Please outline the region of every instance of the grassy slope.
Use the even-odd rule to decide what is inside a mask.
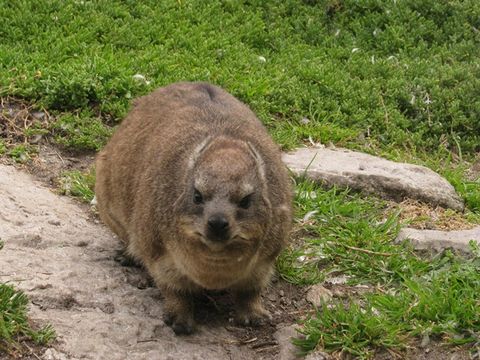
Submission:
[[[125,113],[130,99],[155,87],[179,80],[206,80],[222,85],[251,105],[271,128],[276,140],[290,148],[311,135],[314,140],[362,146],[372,143],[386,149],[417,148],[429,150],[444,146],[467,153],[478,150],[480,145],[480,108],[479,27],[480,4],[476,0],[447,2],[425,1],[273,1],[26,1],[6,2],[0,9],[3,25],[0,30],[0,94],[18,95],[34,100],[50,109],[81,111],[80,118],[100,116],[103,121],[116,121]],[[140,84],[131,78],[136,73],[144,74],[150,85]],[[305,116],[311,121],[306,127],[299,122]]]
[[[399,224],[396,213],[386,214],[381,201],[334,189],[325,191],[306,181],[297,183],[296,218],[302,229],[308,233],[297,245],[281,254],[278,265],[281,275],[288,281],[298,284],[313,284],[333,275],[346,275],[350,285],[368,285],[373,291],[352,299],[336,301],[333,306],[324,304],[315,315],[305,321],[302,333],[306,336],[294,342],[305,352],[313,350],[317,347],[354,354],[360,357],[369,357],[380,348],[404,349],[417,337],[427,337],[452,344],[478,344],[480,332],[480,249],[474,246],[474,255],[468,259],[463,259],[447,251],[432,258],[420,258],[407,243],[398,245],[392,243],[397,233]]]
[[[292,0],[248,1],[41,1],[3,2],[0,10],[0,94],[24,97],[55,114],[58,120],[47,129],[60,144],[79,149],[99,149],[128,108],[131,99],[156,87],[178,80],[205,80],[219,84],[250,104],[284,148],[289,148],[311,139],[425,164],[447,176],[466,199],[471,211],[480,212],[480,180],[466,180],[462,171],[467,165],[457,163],[458,157],[471,161],[480,148],[480,32],[480,4],[477,0],[455,1]],[[352,282],[373,284],[383,290],[361,299],[359,306],[324,308],[305,325],[306,339],[297,343],[307,352],[319,344],[330,350],[340,349],[364,356],[377,347],[403,347],[411,336],[430,334],[443,336],[454,341],[474,343],[479,336],[478,304],[478,259],[464,262],[447,253],[431,261],[418,258],[408,247],[391,245],[399,223],[393,214],[384,222],[381,202],[334,191],[322,192],[302,181],[298,186],[297,217],[301,219],[312,210],[307,228],[309,233],[298,246],[286,251],[279,260],[279,269],[284,277],[294,283],[316,283],[331,270],[350,275]],[[91,199],[92,174],[68,173],[62,181],[64,190]],[[0,153],[25,154],[25,149],[9,149],[0,140]],[[134,80],[134,74],[142,74],[146,80]],[[353,248],[368,249],[370,255]]]

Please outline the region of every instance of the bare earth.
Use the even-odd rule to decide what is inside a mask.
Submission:
[[[13,283],[16,287],[25,291],[31,299],[30,317],[40,324],[51,323],[57,332],[57,340],[51,348],[36,355],[45,359],[236,359],[279,358],[280,353],[284,359],[294,357],[284,348],[290,340],[284,339],[279,343],[274,331],[287,325],[299,316],[298,304],[292,298],[287,284],[277,281],[269,293],[267,306],[274,315],[275,324],[259,329],[235,328],[228,322],[230,305],[224,294],[207,296],[200,305],[208,310],[200,313],[198,334],[188,337],[177,337],[163,324],[161,294],[151,283],[142,269],[120,266],[114,259],[120,247],[118,242],[106,228],[90,218],[87,212],[67,197],[60,197],[25,173],[8,166],[0,165],[0,237],[6,245],[0,252],[0,281]],[[300,290],[291,288],[300,299],[303,295]],[[282,301],[282,297],[289,298],[288,304]]]

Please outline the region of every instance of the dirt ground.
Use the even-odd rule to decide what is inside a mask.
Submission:
[[[237,327],[230,323],[232,303],[227,293],[207,293],[197,301],[198,334],[188,337],[178,337],[163,323],[161,295],[142,269],[122,266],[113,259],[120,249],[119,243],[108,230],[71,199],[59,196],[27,174],[9,166],[0,165],[0,194],[3,202],[0,211],[0,237],[5,243],[0,259],[0,281],[12,283],[27,293],[31,300],[30,315],[38,324],[52,323],[59,337],[47,353],[35,355],[55,359],[100,359],[250,359],[255,358],[276,359],[285,344],[278,342],[276,331],[294,323],[307,309],[304,290],[280,280],[275,280],[265,296],[266,304],[273,316],[272,324],[257,328]]]

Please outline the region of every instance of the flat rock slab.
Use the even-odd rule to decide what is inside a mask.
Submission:
[[[410,228],[403,228],[399,233],[395,241],[398,243],[407,240],[411,242],[415,249],[422,250],[431,250],[440,252],[447,248],[450,248],[464,252],[470,252],[471,250],[469,243],[471,240],[475,241],[480,246],[480,227],[477,227],[469,230],[448,231],[426,230],[422,230]]]
[[[396,201],[400,201],[409,198],[462,211],[464,207],[462,199],[457,195],[452,185],[442,177],[433,171],[425,167],[404,163],[399,163],[363,153],[338,148],[337,149],[317,148],[299,148],[292,152],[286,153],[282,156],[284,162],[296,176],[305,176],[328,187],[335,186],[343,188],[349,188]]]
[[[0,281],[11,283],[26,292],[31,300],[30,317],[40,324],[51,323],[57,332],[58,342],[41,356],[45,359],[250,359],[258,358],[258,354],[250,348],[237,346],[238,342],[224,327],[201,326],[197,334],[190,337],[178,337],[162,322],[162,304],[158,289],[151,287],[137,287],[145,272],[134,268],[122,268],[113,259],[118,249],[118,243],[106,228],[89,220],[84,211],[70,199],[53,194],[50,190],[32,180],[30,176],[7,166],[0,165],[0,238],[6,243],[0,253]]]

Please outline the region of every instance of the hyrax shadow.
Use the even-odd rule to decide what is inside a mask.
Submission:
[[[245,105],[223,90],[209,83],[184,83],[171,84],[136,100],[135,105],[96,160],[96,195],[100,217],[119,237],[125,244],[127,253],[145,266],[164,296],[165,321],[178,334],[188,334],[194,330],[193,304],[192,296],[204,289],[230,291],[236,304],[236,319],[237,323],[256,325],[270,316],[261,303],[260,293],[267,285],[273,272],[275,259],[286,243],[291,224],[292,185],[278,148],[253,112]]]

